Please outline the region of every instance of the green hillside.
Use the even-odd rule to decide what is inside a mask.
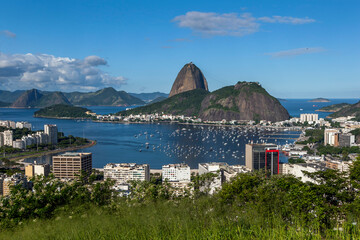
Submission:
[[[354,189],[359,189],[360,171],[360,162],[356,160],[348,175],[329,169],[309,174],[309,178],[318,180],[318,184],[310,182],[305,183],[291,175],[270,176],[263,172],[241,173],[223,185],[221,190],[210,196],[207,190],[201,191],[217,176],[212,173],[192,177],[192,191],[188,190],[176,195],[175,189],[168,184],[161,181],[161,177],[152,176],[150,182],[130,181],[132,193],[129,197],[120,197],[113,191],[111,181],[93,182],[97,175],[92,175],[87,181],[64,182],[58,179],[38,177],[33,182],[35,191],[28,190],[19,186],[13,187],[10,196],[0,199],[0,239],[127,239],[270,239],[274,240],[283,239],[360,239],[360,205],[358,193]]]
[[[345,107],[338,111],[329,115],[328,117],[333,118],[342,117],[353,116],[358,120],[360,120],[360,101],[356,103]]]
[[[5,102],[0,101],[0,107],[8,107],[12,104],[11,103]]]
[[[90,110],[85,108],[62,104],[57,104],[59,105],[55,105],[48,107],[43,108],[39,110],[34,113],[34,117],[40,117],[59,118],[86,118],[91,117],[85,113]]]
[[[201,107],[201,103],[204,98],[208,93],[208,91],[200,89],[193,90],[181,93],[174,96],[166,99],[162,101],[125,111],[119,112],[118,115],[142,114],[161,113],[163,112],[167,114],[180,115],[185,115],[189,116],[198,115]]]
[[[352,104],[344,103],[338,103],[340,104],[335,104],[323,107],[315,111],[326,112],[335,112],[339,111],[344,108],[349,106]]]

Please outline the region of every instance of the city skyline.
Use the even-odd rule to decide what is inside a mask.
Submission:
[[[10,90],[36,88],[43,90],[78,91],[93,91],[106,87],[111,87],[129,92],[169,92],[173,81],[183,65],[192,61],[202,70],[209,84],[210,91],[242,81],[252,81],[259,82],[274,96],[284,98],[312,98],[316,97],[337,98],[358,98],[359,82],[359,58],[360,48],[357,44],[360,34],[357,15],[360,5],[357,1],[303,1],[290,4],[285,1],[270,2],[262,1],[254,3],[250,1],[233,2],[199,1],[195,2],[185,1],[180,4],[165,2],[156,4],[144,2],[109,1],[105,3],[98,1],[65,1],[54,3],[45,1],[31,2],[14,1],[10,2],[1,1],[4,11],[0,18],[0,90]],[[342,12],[346,12],[346,17],[338,15]]]

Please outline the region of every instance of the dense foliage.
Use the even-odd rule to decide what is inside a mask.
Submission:
[[[323,107],[317,110],[317,111],[330,112],[334,111],[338,111],[344,108],[345,107],[349,106],[351,104],[345,103],[338,103],[340,104],[335,104]]]
[[[306,163],[304,159],[298,158],[290,158],[288,161],[288,163],[292,164],[305,163]]]
[[[308,137],[308,140],[303,141],[299,141],[296,143],[301,144],[316,143],[323,144],[324,142],[324,129],[309,129],[305,131],[305,136]]]
[[[35,112],[34,115],[36,117],[45,117],[64,118],[88,118],[90,117],[86,112],[91,110],[84,108],[61,104],[57,104],[59,105],[54,105],[49,107],[43,108]]]
[[[19,186],[13,187],[10,197],[0,199],[0,225],[2,229],[0,238],[29,239],[33,238],[62,239],[171,239],[228,239],[232,238],[247,239],[359,239],[360,229],[356,224],[360,215],[360,161],[355,161],[349,175],[333,170],[329,170],[307,174],[319,184],[305,183],[289,175],[268,177],[262,172],[240,174],[230,182],[225,184],[219,192],[213,195],[199,190],[217,175],[193,176],[192,190],[179,195],[171,187],[168,183],[162,183],[159,178],[152,178],[150,182],[132,182],[133,193],[128,197],[117,197],[111,189],[111,182],[91,183],[94,177],[90,177],[90,184],[82,180],[69,183],[62,182],[52,178],[37,178],[34,182],[34,192],[29,191]]]
[[[340,110],[336,112],[329,115],[329,117],[334,118],[340,117],[355,116],[356,119],[360,119],[360,101],[356,103],[343,108]]]

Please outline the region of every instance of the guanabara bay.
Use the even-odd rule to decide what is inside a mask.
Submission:
[[[353,0],[339,2],[322,0],[314,1],[188,1],[66,1],[1,1],[0,21],[0,239],[95,239],[187,239],[269,239],[273,240],[320,239],[360,239],[360,85],[359,76],[360,2]]]

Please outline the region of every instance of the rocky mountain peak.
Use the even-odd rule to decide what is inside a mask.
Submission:
[[[188,91],[196,89],[203,89],[207,91],[208,91],[208,85],[205,77],[201,71],[196,65],[191,62],[189,63],[184,65],[184,66],[180,71],[177,76],[170,92],[169,97],[171,97],[177,94]]]

